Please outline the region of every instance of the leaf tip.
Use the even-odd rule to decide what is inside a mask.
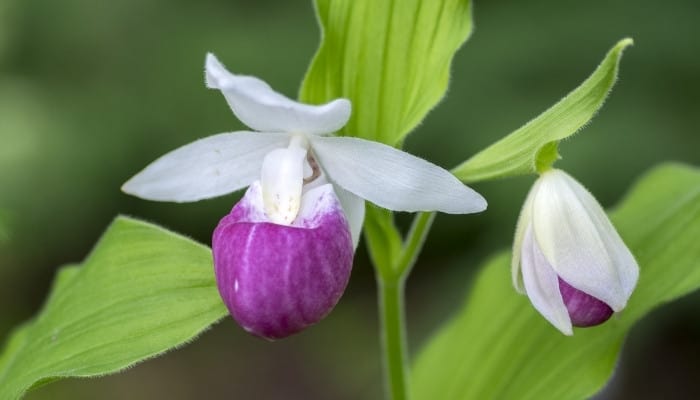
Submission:
[[[634,41],[632,37],[629,37],[622,39],[616,43],[614,47],[611,49],[610,54],[611,54],[615,53],[618,60],[621,56],[623,51],[627,49],[629,47],[634,45]]]
[[[621,40],[617,43],[616,47],[623,49],[630,46],[634,45],[634,41],[633,38],[629,37],[628,37]]]

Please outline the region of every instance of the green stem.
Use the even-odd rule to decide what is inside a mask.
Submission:
[[[378,259],[387,260],[383,257],[374,257],[377,271],[378,292],[379,300],[385,377],[387,385],[388,397],[393,400],[403,400],[409,397],[407,380],[408,374],[407,338],[405,324],[404,297],[405,282],[424,244],[425,240],[434,220],[435,213],[420,213],[414,219],[412,226],[402,247],[400,254],[390,257],[389,262],[381,263],[376,263]],[[376,230],[372,229],[375,234],[367,236],[371,247],[378,251],[376,242],[381,240]],[[392,224],[392,232],[384,232],[389,236],[397,233]],[[384,224],[385,229],[388,224]],[[384,252],[390,254],[394,252]]]
[[[406,240],[404,244],[403,250],[394,269],[399,274],[407,277],[415,263],[422,249],[435,217],[436,212],[423,212],[416,215],[414,219]]]
[[[379,299],[380,305],[381,330],[384,361],[384,368],[389,399],[396,400],[403,400],[408,398],[407,374],[408,376],[404,304],[404,279],[387,283],[383,277],[378,276]]]

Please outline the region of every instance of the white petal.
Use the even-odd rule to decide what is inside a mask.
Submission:
[[[463,184],[449,172],[429,162],[381,143],[351,137],[311,137],[311,145],[319,161],[331,180],[351,192],[382,207],[397,211],[438,211],[455,214],[463,214],[483,211],[486,207],[486,202],[482,196]]]
[[[638,267],[634,258],[607,217],[604,211],[592,195],[575,180],[562,171],[552,170],[542,175],[541,182],[533,206],[533,226],[536,238],[545,256],[560,277],[574,287],[606,303],[615,311],[620,311],[625,305],[638,279]]]
[[[532,304],[549,322],[566,335],[573,335],[571,321],[560,291],[557,274],[542,253],[534,237],[531,224],[525,230],[522,246],[522,275],[526,292]]]
[[[352,237],[353,244],[353,248],[356,249],[361,235],[365,214],[365,203],[363,199],[337,185],[334,185],[334,189],[336,194],[339,199],[346,217],[348,221]]]
[[[276,92],[265,82],[252,76],[236,75],[229,72],[218,60],[213,54],[209,53],[206,58],[206,83],[207,87],[221,90],[234,113],[243,123],[255,130],[269,132],[280,132],[314,134],[330,133],[338,130],[346,124],[350,116],[351,110],[351,102],[346,99],[338,99],[322,105],[308,105],[294,101],[281,94]]]
[[[526,229],[530,228],[532,217],[532,208],[535,196],[540,181],[536,180],[529,192],[520,213],[516,227],[515,236],[512,251],[511,271],[512,277],[512,282],[516,290],[521,293],[525,293],[521,268],[521,256],[523,241],[525,235]]]
[[[198,140],[170,152],[156,160],[122,186],[122,190],[126,193],[149,200],[183,202],[188,202],[220,196],[237,190],[247,186],[259,177],[264,156],[275,148],[285,147],[289,141],[289,135],[278,133],[235,132],[215,135]]]

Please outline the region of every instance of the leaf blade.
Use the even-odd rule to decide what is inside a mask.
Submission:
[[[425,116],[430,109],[443,97],[448,85],[450,64],[455,53],[472,32],[471,5],[470,0],[444,0],[430,1],[412,0],[375,2],[370,0],[316,0],[315,4],[322,31],[322,41],[301,86],[300,100],[311,103],[319,103],[340,97],[351,99],[354,109],[348,125],[340,131],[340,135],[355,136],[397,146],[403,139]]]
[[[211,254],[207,247],[153,225],[120,216],[110,226],[82,266],[64,268],[59,274],[49,299],[37,317],[14,333],[0,360],[0,398],[17,398],[33,386],[62,377],[83,377],[101,375],[119,371],[135,363],[152,357],[189,341],[227,313],[218,295],[211,265]]]
[[[533,173],[542,168],[546,168],[557,159],[557,143],[579,131],[597,112],[604,102],[616,81],[620,62],[623,51],[633,43],[632,39],[627,38],[618,42],[608,53],[596,69],[583,83],[554,105],[535,118],[516,130],[475,155],[452,170],[457,177],[467,183]]]

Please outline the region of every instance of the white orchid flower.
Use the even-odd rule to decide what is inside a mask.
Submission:
[[[606,321],[615,312],[621,311],[625,306],[637,282],[639,269],[633,256],[596,200],[581,184],[561,170],[553,169],[543,173],[533,186],[522,209],[517,226],[513,249],[512,268],[513,284],[519,292],[527,294],[535,308],[551,323],[564,334],[573,335],[572,326],[584,327],[597,325]]]
[[[364,217],[364,200],[394,211],[438,211],[457,214],[481,212],[486,208],[486,201],[477,193],[464,185],[449,172],[429,162],[386,145],[357,138],[327,136],[343,127],[351,115],[351,102],[346,99],[338,99],[322,105],[307,105],[292,100],[276,92],[266,83],[255,77],[231,74],[211,53],[206,56],[206,83],[209,88],[220,90],[236,116],[245,124],[257,132],[245,131],[217,134],[181,147],[161,157],[123,185],[124,192],[149,200],[180,202],[188,202],[220,196],[239,190],[260,179],[266,211],[271,220],[277,223],[288,224],[296,217],[302,198],[303,180],[313,172],[307,160],[316,161],[332,183],[349,223],[354,245],[358,241]]]
[[[265,82],[253,77],[232,74],[210,53],[206,60],[206,85],[221,90],[234,113],[242,122],[257,132],[245,131],[214,135],[184,146],[161,157],[123,185],[123,191],[149,200],[187,202],[219,196],[250,186],[245,195],[219,223],[213,234],[212,247],[217,287],[233,318],[248,332],[267,339],[279,339],[298,332],[319,321],[332,310],[346,288],[364,217],[364,199],[383,207],[398,211],[440,211],[450,213],[472,213],[484,210],[487,204],[483,198],[440,167],[386,145],[357,138],[324,136],[342,128],[350,118],[351,104],[347,99],[338,99],[322,105],[308,105],[296,102],[272,90]]]

